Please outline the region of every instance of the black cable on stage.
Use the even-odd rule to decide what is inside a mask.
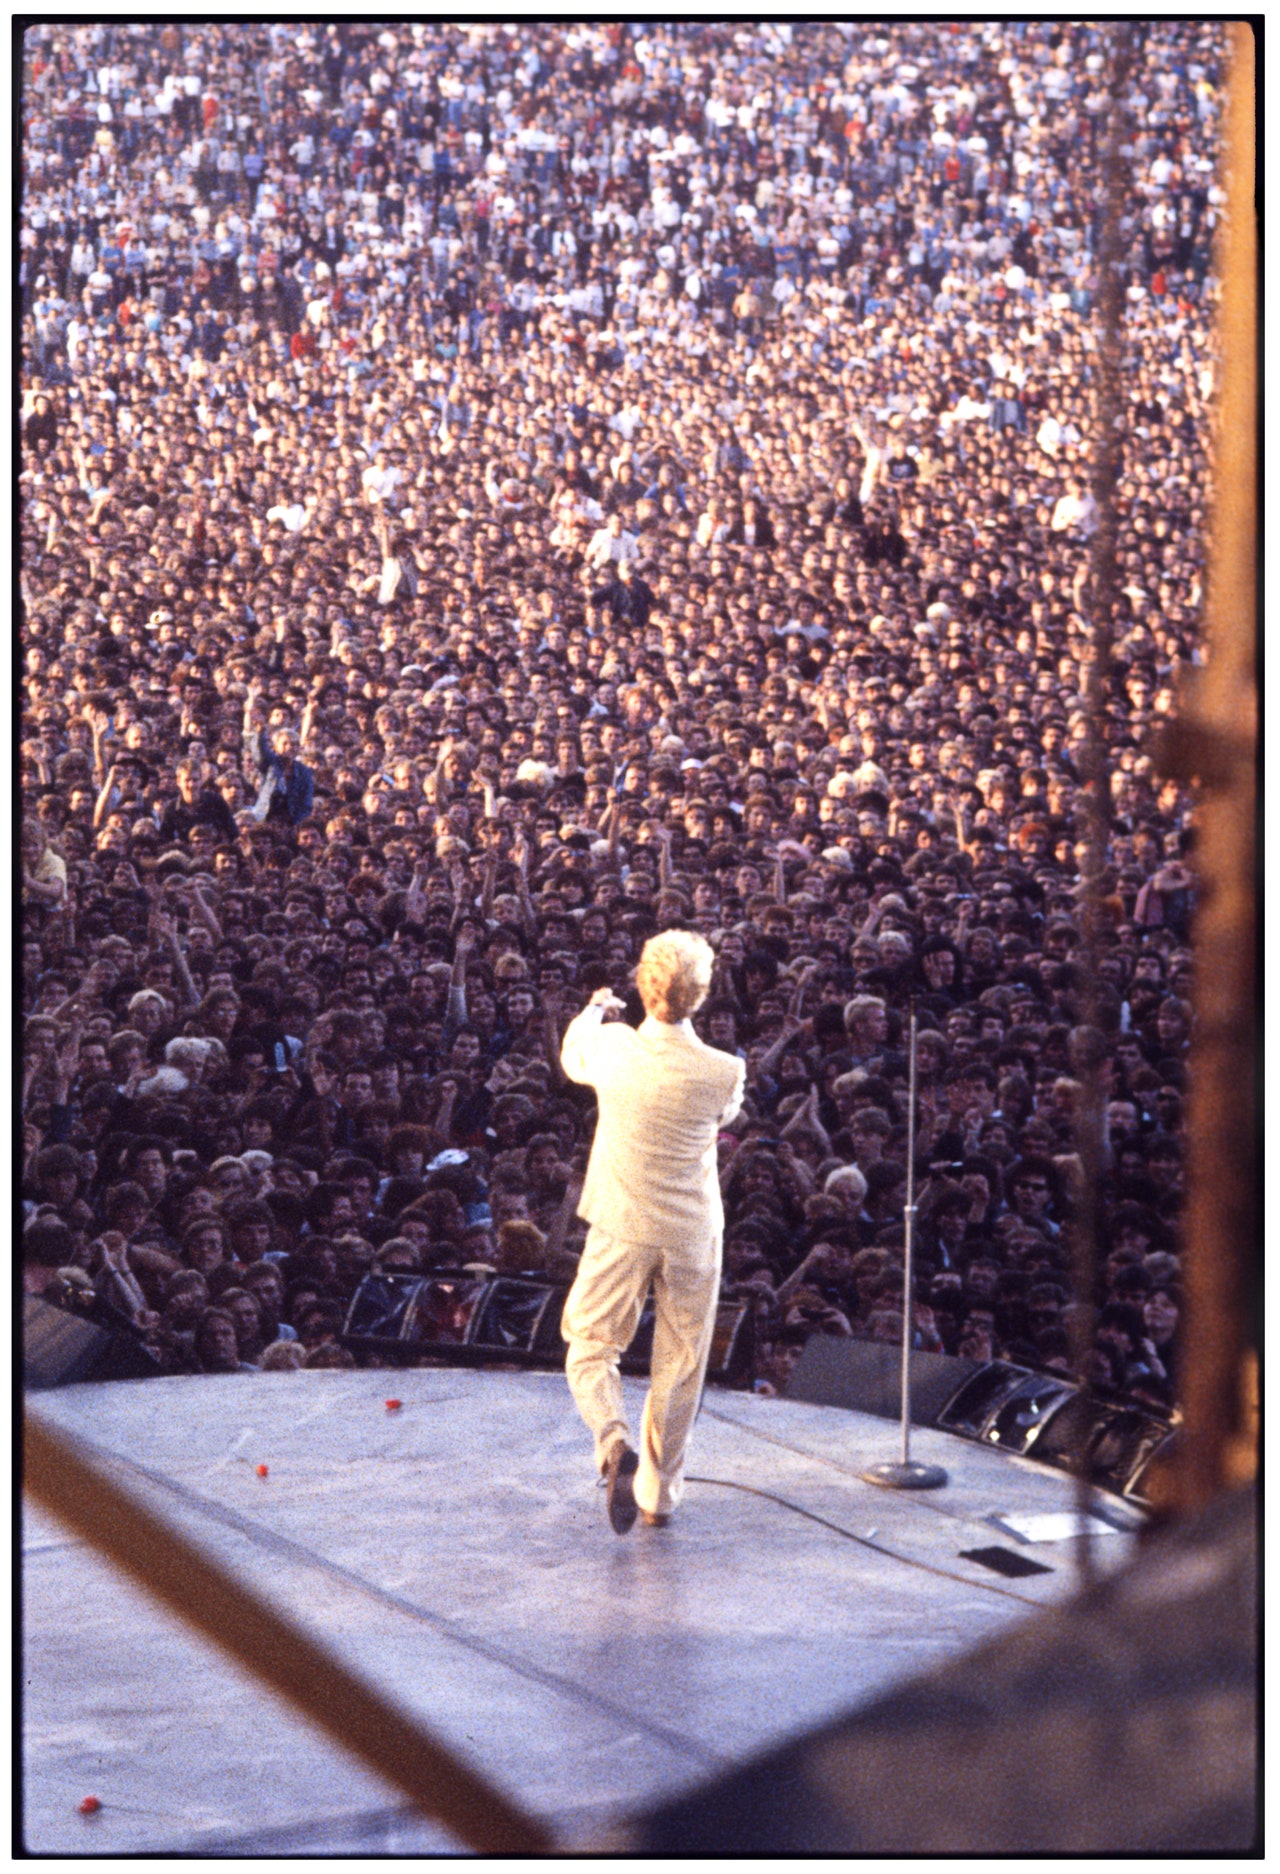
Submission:
[[[852,1484],[864,1482],[860,1472],[849,1468],[846,1464],[824,1452],[814,1451],[727,1414],[704,1407],[709,1417],[810,1462],[824,1465]],[[919,1492],[913,1498],[914,1506],[957,1523],[972,1521],[969,1513],[951,1508],[943,1496],[930,1492]],[[876,1501],[884,1501],[884,1492],[877,1492]]]
[[[977,1588],[1037,1609],[1043,1608],[1043,1603],[986,1581],[970,1578],[899,1553],[843,1527],[772,1492],[734,1481],[690,1475],[685,1478],[687,1482],[741,1491],[775,1503],[881,1556],[967,1587]]]

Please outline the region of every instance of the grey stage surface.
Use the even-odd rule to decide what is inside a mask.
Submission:
[[[739,1760],[851,1708],[1070,1594],[1075,1582],[1071,1537],[1022,1550],[1053,1572],[1004,1580],[959,1551],[1019,1545],[987,1519],[995,1513],[1069,1511],[1072,1485],[1063,1475],[927,1429],[912,1431],[912,1457],[946,1467],[950,1486],[931,1494],[884,1492],[858,1479],[867,1463],[898,1456],[898,1427],[858,1413],[723,1391],[708,1392],[691,1449],[686,1500],[670,1528],[613,1535],[592,1472],[589,1443],[559,1374],[438,1369],[250,1375],[73,1386],[27,1402],[39,1420],[80,1440],[117,1480],[291,1616],[571,1842],[591,1843],[617,1819],[687,1790]],[[37,1511],[24,1517],[24,1842],[33,1853],[427,1854],[457,1847],[371,1775]],[[1133,1536],[1112,1532],[1094,1544],[1106,1569],[1132,1554]],[[90,1820],[76,1806],[90,1792],[104,1805]],[[635,1424],[643,1387],[627,1381]]]

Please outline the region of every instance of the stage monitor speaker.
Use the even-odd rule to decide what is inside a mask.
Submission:
[[[434,1272],[421,1280],[406,1312],[401,1337],[404,1343],[423,1350],[440,1351],[459,1349],[468,1344],[473,1321],[481,1300],[490,1284],[490,1278],[458,1272]]]
[[[23,1339],[24,1383],[29,1390],[48,1389],[96,1377],[106,1364],[116,1338],[108,1329],[52,1306],[35,1295],[24,1296]]]
[[[1077,1473],[1083,1466],[1091,1482],[1104,1489],[1130,1495],[1140,1494],[1140,1477],[1153,1456],[1175,1434],[1175,1422],[1146,1409],[1079,1392],[1048,1420],[1031,1453],[1037,1459]]]
[[[1001,1408],[1032,1376],[1029,1370],[1005,1361],[997,1360],[972,1367],[971,1376],[938,1413],[938,1427],[975,1439],[982,1439]]]
[[[499,1277],[491,1283],[473,1317],[468,1338],[470,1347],[505,1355],[563,1358],[564,1346],[558,1331],[567,1288],[532,1277]]]
[[[474,1351],[528,1357],[536,1361],[563,1364],[566,1348],[559,1329],[568,1287],[531,1277],[499,1278],[491,1283],[475,1309],[465,1344]],[[718,1306],[708,1364],[708,1378],[732,1385],[750,1384],[754,1351],[752,1309],[742,1302],[726,1301]],[[651,1298],[644,1308],[636,1337],[621,1363],[626,1372],[642,1375],[649,1371],[655,1315]]]
[[[465,1346],[479,1300],[491,1282],[459,1271],[433,1271],[427,1274],[370,1273],[362,1280],[350,1304],[342,1338],[356,1348],[409,1359],[414,1352],[459,1350]]]
[[[1076,1395],[1077,1389],[1070,1377],[1046,1373],[1028,1375],[999,1405],[982,1432],[983,1441],[1020,1454],[1039,1455],[1038,1444],[1055,1415]]]
[[[410,1360],[414,1352],[453,1355],[461,1365],[512,1359],[537,1366],[563,1366],[567,1350],[559,1328],[569,1286],[530,1275],[507,1277],[475,1276],[461,1270],[435,1270],[425,1275],[369,1274],[362,1280],[349,1306],[342,1337],[352,1347]],[[754,1315],[749,1304],[726,1300],[718,1306],[708,1366],[708,1379],[733,1386],[749,1386],[753,1375]],[[625,1372],[642,1376],[648,1373],[653,1341],[654,1304],[648,1297],[635,1338],[620,1363]]]
[[[343,1332],[343,1339],[370,1348],[375,1347],[385,1350],[400,1343],[407,1313],[423,1279],[415,1274],[371,1273],[362,1278],[350,1304]]]
[[[901,1345],[839,1337],[816,1335],[807,1340],[783,1393],[789,1399],[855,1410],[890,1419],[901,1418]],[[927,1427],[939,1422],[939,1414],[980,1365],[972,1360],[914,1350],[910,1355],[911,1422]]]
[[[1153,1456],[1173,1435],[1174,1427],[1168,1419],[1144,1408],[1115,1405],[1108,1420],[1095,1437],[1089,1451],[1090,1476],[1099,1487],[1131,1495],[1137,1491],[1142,1473]]]
[[[1154,1461],[1159,1460],[1161,1465],[1174,1457],[1174,1447],[1179,1435],[1179,1421],[1162,1425],[1161,1434],[1141,1450],[1124,1486],[1123,1495],[1141,1502],[1147,1501],[1152,1486],[1156,1481]]]

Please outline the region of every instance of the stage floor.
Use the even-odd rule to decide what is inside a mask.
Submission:
[[[899,1456],[897,1426],[859,1413],[713,1389],[707,1393],[691,1450],[686,1500],[669,1529],[611,1533],[587,1440],[559,1374],[438,1369],[223,1376],[75,1386],[29,1397],[28,1410],[102,1462],[110,1475],[293,1618],[572,1843],[602,1840],[610,1825],[960,1653],[1074,1589],[1073,1537],[1019,1550],[1051,1571],[1007,1580],[960,1551],[1021,1546],[989,1518],[1071,1510],[1073,1486],[1065,1476],[939,1432],[913,1431],[912,1457],[945,1466],[950,1483],[934,1493],[887,1492],[859,1480],[868,1463]],[[422,1854],[458,1847],[371,1774],[30,1505],[23,1523],[24,1842],[34,1854]],[[1094,1542],[1096,1562],[1107,1570],[1132,1554],[1133,1535],[1116,1531]],[[91,1819],[77,1812],[89,1792],[104,1805]],[[626,1382],[638,1425],[641,1382]]]

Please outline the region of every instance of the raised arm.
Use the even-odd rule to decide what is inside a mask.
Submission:
[[[255,731],[255,717],[258,702],[262,694],[262,683],[256,678],[251,678],[246,691],[242,730],[242,746],[244,762],[249,773],[256,776],[261,774],[263,765],[258,741]]]
[[[73,1008],[69,1030],[54,1055],[54,1069],[49,1091],[50,1101],[50,1132],[55,1133],[62,1130],[61,1121],[65,1120],[69,1106],[71,1089],[78,1067],[79,1052],[85,1019],[84,1009],[78,1004]]]
[[[809,985],[817,973],[820,966],[815,963],[807,967],[797,980],[792,992],[783,1026],[778,1037],[761,1059],[759,1071],[764,1074],[770,1074],[786,1050],[804,1030],[806,1025],[803,1010],[805,995]]]
[[[92,754],[94,778],[99,786],[103,785],[105,766],[103,742],[109,719],[103,710],[95,708],[86,709],[84,718],[89,724],[92,737]]]
[[[517,894],[520,902],[522,923],[526,934],[532,937],[536,932],[536,913],[529,890],[529,873],[532,854],[527,840],[521,830],[515,849]]]
[[[571,1279],[576,1270],[577,1257],[568,1257],[566,1242],[581,1196],[584,1180],[581,1172],[574,1172],[567,1181],[564,1196],[551,1221],[547,1234],[544,1256],[549,1273]]]
[[[114,762],[101,782],[101,790],[96,800],[93,817],[93,827],[95,831],[99,830],[112,806],[116,790],[115,784],[116,768]],[[95,761],[98,753],[95,743]]]
[[[493,903],[495,895],[499,861],[498,847],[490,846],[486,854],[483,878],[480,916],[487,930],[493,921]],[[486,819],[492,819],[492,786],[486,781]]]
[[[569,1079],[578,1084],[591,1084],[604,1017],[607,1012],[621,1013],[625,1006],[607,986],[596,990],[585,1007],[568,1025],[559,1052],[560,1063]]]
[[[199,1006],[201,995],[191,975],[181,943],[174,918],[164,909],[157,907],[152,911],[152,924],[155,932],[170,953],[182,992],[185,1008],[190,1010]]]
[[[808,1253],[791,1273],[775,1290],[775,1304],[784,1309],[789,1303],[796,1290],[805,1285],[816,1277],[820,1277],[828,1261],[828,1246],[820,1242],[813,1245]]]
[[[325,679],[322,673],[313,679],[301,719],[299,731],[299,747],[301,753],[306,754],[311,747],[313,739],[314,717],[319,698],[319,691]]]
[[[443,807],[447,800],[444,771],[446,759],[452,750],[452,738],[446,735],[441,742],[435,766],[428,782],[427,798],[437,807]]]
[[[114,1306],[134,1325],[143,1326],[154,1319],[136,1276],[129,1265],[129,1246],[124,1236],[118,1231],[106,1231],[90,1245],[90,1253],[96,1252],[96,1271]]]
[[[868,914],[856,936],[855,943],[865,941],[875,936],[883,915],[883,904],[879,900],[871,905]]]
[[[615,797],[609,809],[608,836],[606,863],[611,870],[618,871],[620,862],[619,850],[622,826],[622,812],[620,800]]]
[[[198,879],[192,879],[189,890],[188,901],[193,916],[209,933],[215,943],[221,943],[223,935],[221,926],[213,906],[205,896]]]
[[[760,1059],[756,1071],[762,1076],[769,1077],[786,1051],[803,1031],[804,1023],[800,1017],[789,1010],[777,1037]]]
[[[463,931],[457,937],[443,1033],[443,1037],[446,1048],[459,1028],[466,1022],[468,1013],[466,987],[468,962],[470,951],[470,939]]]
[[[781,1138],[785,1141],[807,1134],[814,1140],[824,1158],[832,1155],[833,1150],[832,1143],[818,1116],[818,1089],[815,1084],[811,1089],[806,1101],[793,1115],[781,1132]]]

